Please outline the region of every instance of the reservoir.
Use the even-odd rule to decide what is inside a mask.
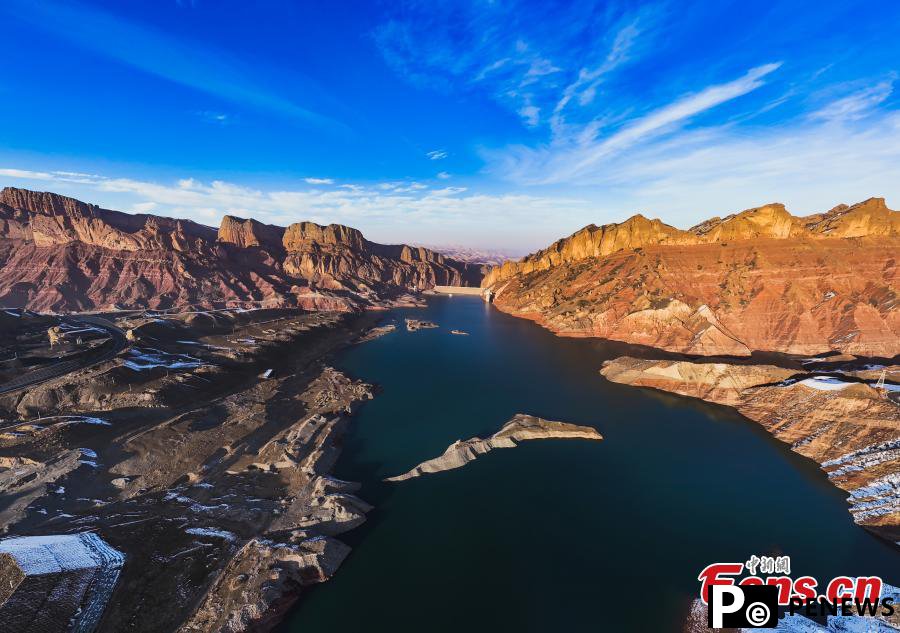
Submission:
[[[623,346],[595,340],[558,338],[533,323],[505,315],[475,296],[435,296],[426,309],[401,309],[386,314],[386,322],[397,322],[397,332],[346,350],[337,361],[340,370],[378,385],[381,392],[354,415],[335,475],[363,484],[358,496],[375,505],[364,526],[338,537],[354,549],[333,579],[308,591],[282,625],[280,633],[550,631],[677,632],[699,585],[696,575],[711,562],[744,562],[752,555],[790,555],[793,577],[809,574],[824,582],[838,575],[879,575],[893,585],[900,583],[900,551],[853,524],[842,494],[817,466],[730,409],[685,397],[609,383],[598,373],[603,361],[623,354]],[[462,468],[397,483],[381,482],[443,452],[454,440],[491,434],[517,412],[598,428],[604,441],[542,439],[484,455]],[[435,321],[440,328],[408,332],[402,326],[405,317]],[[450,335],[451,328],[469,332],[469,336]]]

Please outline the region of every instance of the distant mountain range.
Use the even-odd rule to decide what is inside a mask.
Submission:
[[[446,245],[422,244],[421,246],[442,254],[458,261],[475,264],[490,265],[492,266],[501,264],[506,261],[518,259],[525,255],[525,252],[503,249],[484,249],[472,248],[460,245]]]
[[[533,320],[562,335],[600,337],[697,355],[747,355],[759,349],[809,355],[835,350],[856,355],[892,357],[900,352],[900,312],[898,308],[897,261],[900,250],[900,213],[888,209],[883,198],[873,198],[852,206],[840,205],[826,212],[804,217],[793,216],[780,204],[773,204],[706,221],[686,231],[637,215],[621,223],[587,227],[519,261],[508,261],[488,271],[482,285],[493,290],[498,309]]]
[[[284,228],[226,215],[218,230],[186,220],[108,210],[55,194],[6,187],[0,194],[0,306],[49,311],[77,311],[128,308],[297,306],[310,309],[349,310],[387,304],[404,293],[427,289],[435,285],[479,285],[482,267],[456,260],[422,247],[370,243],[357,229],[335,224],[324,226],[302,221]]]

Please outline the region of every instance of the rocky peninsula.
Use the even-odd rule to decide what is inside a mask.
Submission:
[[[519,442],[540,439],[574,439],[603,440],[602,435],[591,427],[547,420],[537,417],[520,413],[515,415],[497,432],[487,438],[474,437],[464,441],[458,440],[449,446],[441,456],[423,462],[404,474],[384,479],[385,481],[398,482],[428,474],[459,468],[494,449],[515,448]]]
[[[761,425],[776,438],[790,445],[791,449],[813,460],[823,468],[832,483],[848,493],[849,509],[855,522],[891,542],[900,542],[900,406],[889,397],[898,387],[889,383],[883,388],[876,388],[877,382],[860,379],[854,371],[829,375],[765,365],[743,365],[720,362],[698,362],[621,357],[604,364],[600,373],[612,382],[667,391],[733,407],[743,415]],[[888,367],[895,375],[900,367]],[[861,371],[864,377],[872,371]]]

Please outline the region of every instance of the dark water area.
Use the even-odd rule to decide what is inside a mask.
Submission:
[[[844,494],[829,484],[822,470],[731,409],[684,397],[610,383],[597,373],[604,360],[621,354],[620,348],[600,341],[558,338],[533,323],[507,316],[474,297],[434,297],[426,310],[397,310],[387,316],[398,323],[397,332],[348,350],[337,363],[340,369],[381,386],[381,392],[355,415],[335,475],[364,484],[359,495],[376,506],[364,526],[341,536],[354,550],[332,580],[307,592],[279,631],[308,633],[376,631],[408,632],[550,631],[677,632],[698,589],[697,574],[710,562],[743,562],[754,554],[790,554],[793,576],[808,574],[826,581],[837,575],[879,575],[892,584],[900,583],[900,552],[856,526],[848,514]],[[381,482],[443,452],[453,440],[491,434],[517,412],[598,428],[604,441],[540,440],[488,454],[462,468],[398,483]],[[410,333],[400,326],[405,316],[436,321],[441,328]],[[449,329],[467,330],[469,336],[451,336]]]

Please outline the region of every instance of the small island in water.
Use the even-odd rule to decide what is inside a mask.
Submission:
[[[459,468],[483,454],[499,448],[515,448],[520,441],[552,438],[602,440],[602,435],[591,427],[547,420],[522,413],[515,415],[496,433],[487,438],[474,437],[464,441],[458,440],[449,446],[441,456],[423,462],[404,474],[384,479],[386,481],[397,482],[421,476],[422,474],[439,472]]]

